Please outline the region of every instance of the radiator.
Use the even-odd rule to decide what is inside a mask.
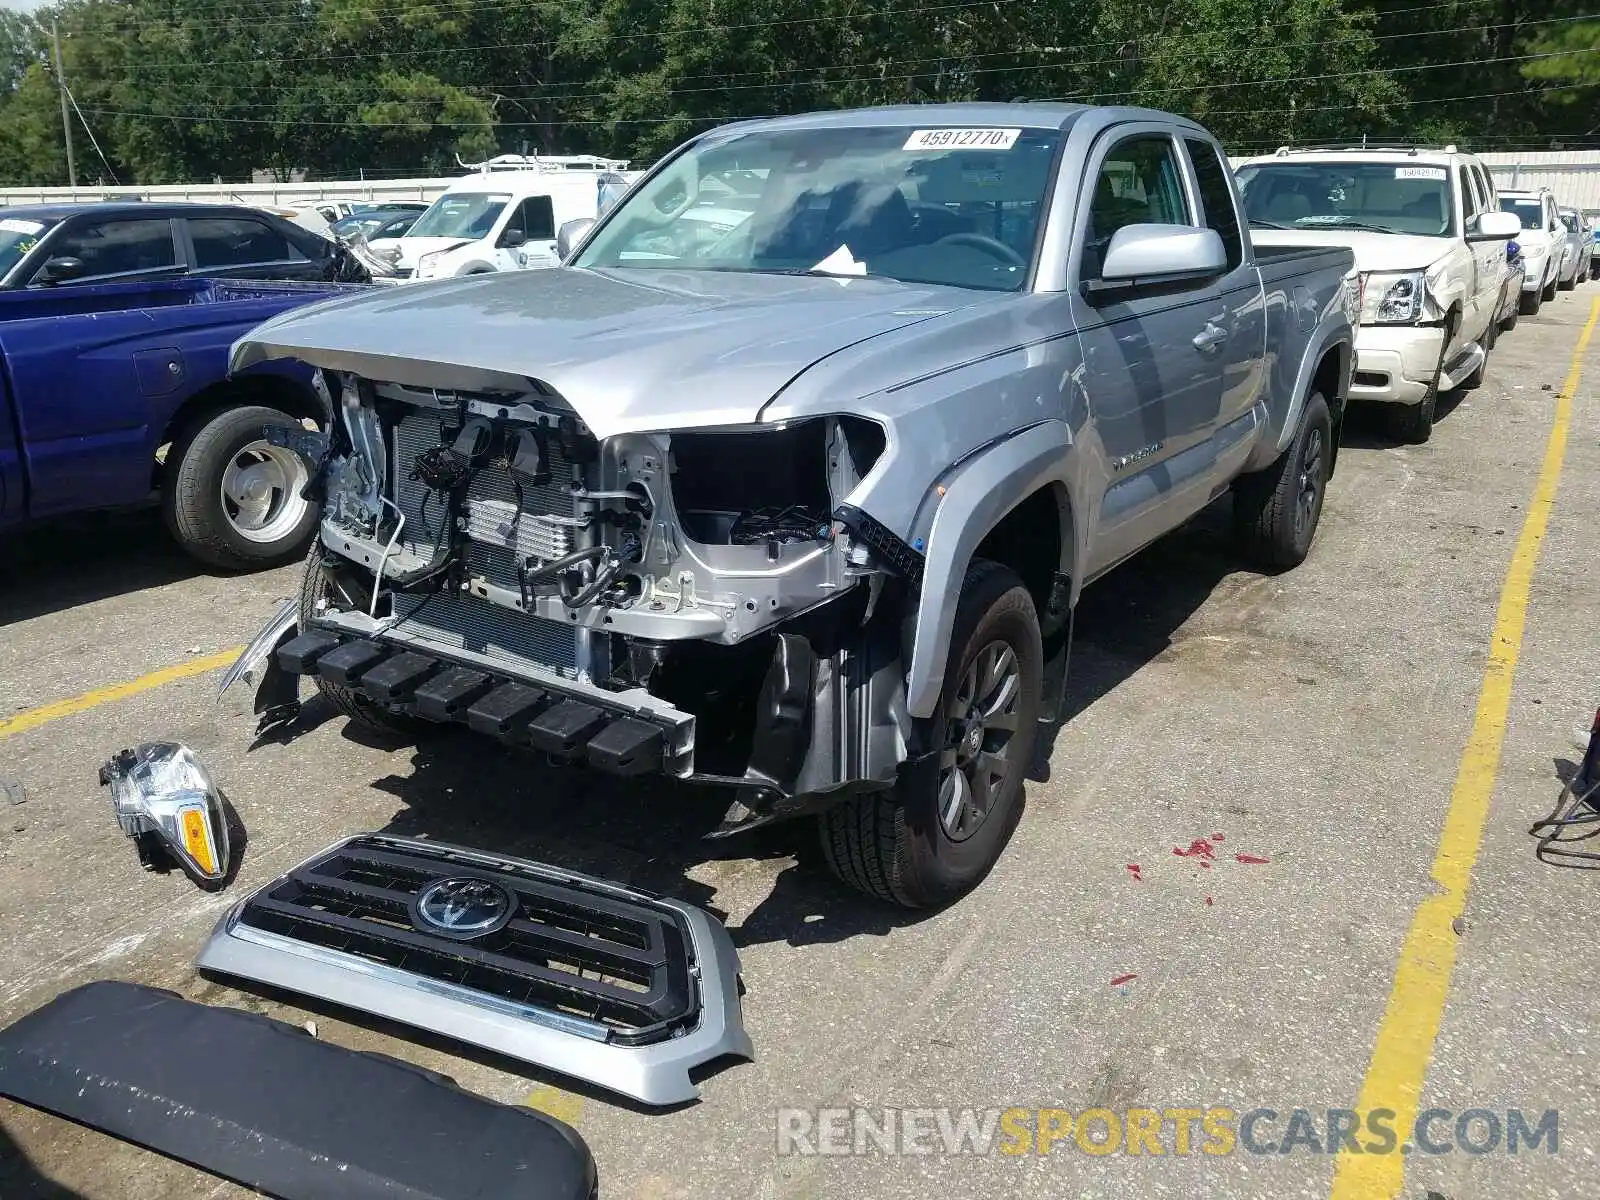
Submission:
[[[571,679],[577,675],[579,630],[560,622],[518,612],[466,593],[453,591],[395,596],[394,607],[404,629],[444,649],[471,650],[514,666],[530,661]],[[517,484],[507,470],[490,465],[479,470],[465,492],[463,510],[469,521],[465,557],[468,572],[514,592],[518,589],[517,557],[532,554],[553,558],[566,550],[546,526],[505,520],[517,509]],[[423,411],[404,417],[395,428],[393,466],[397,503],[406,520],[400,546],[425,558],[432,554],[444,520],[445,502],[411,477],[413,461],[420,452],[441,443],[440,422],[433,412]],[[550,439],[550,484],[534,486],[522,481],[521,506],[523,513],[573,515],[575,509],[570,490],[572,470],[555,439]]]

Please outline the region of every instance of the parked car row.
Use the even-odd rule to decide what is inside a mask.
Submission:
[[[1257,243],[1277,246],[1343,245],[1355,252],[1364,292],[1350,400],[1384,406],[1393,435],[1410,444],[1430,438],[1438,396],[1457,387],[1478,387],[1498,335],[1565,289],[1589,277],[1594,235],[1576,212],[1561,209],[1549,191],[1499,191],[1483,163],[1456,148],[1361,148],[1280,150],[1240,162],[1235,168]]]

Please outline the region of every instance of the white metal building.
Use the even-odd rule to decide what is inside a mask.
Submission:
[[[1483,153],[1478,156],[1490,170],[1498,189],[1526,189],[1544,187],[1551,190],[1562,207],[1600,211],[1600,150],[1572,150],[1568,151],[1532,151]]]

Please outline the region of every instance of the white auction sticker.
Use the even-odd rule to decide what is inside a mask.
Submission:
[[[905,151],[917,151],[958,149],[1010,150],[1022,132],[1019,128],[944,128],[915,130],[907,139],[902,148]]]
[[[0,218],[0,231],[27,234],[37,234],[45,228],[42,224],[15,218]]]
[[[1441,167],[1419,166],[1402,166],[1396,168],[1395,179],[1417,179],[1443,181],[1448,179],[1448,170]]]

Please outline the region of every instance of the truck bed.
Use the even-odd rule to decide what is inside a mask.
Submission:
[[[1343,264],[1346,272],[1354,268],[1353,254],[1345,247],[1319,247],[1265,246],[1254,242],[1255,259],[1264,283],[1269,287],[1273,284],[1297,276]]]

